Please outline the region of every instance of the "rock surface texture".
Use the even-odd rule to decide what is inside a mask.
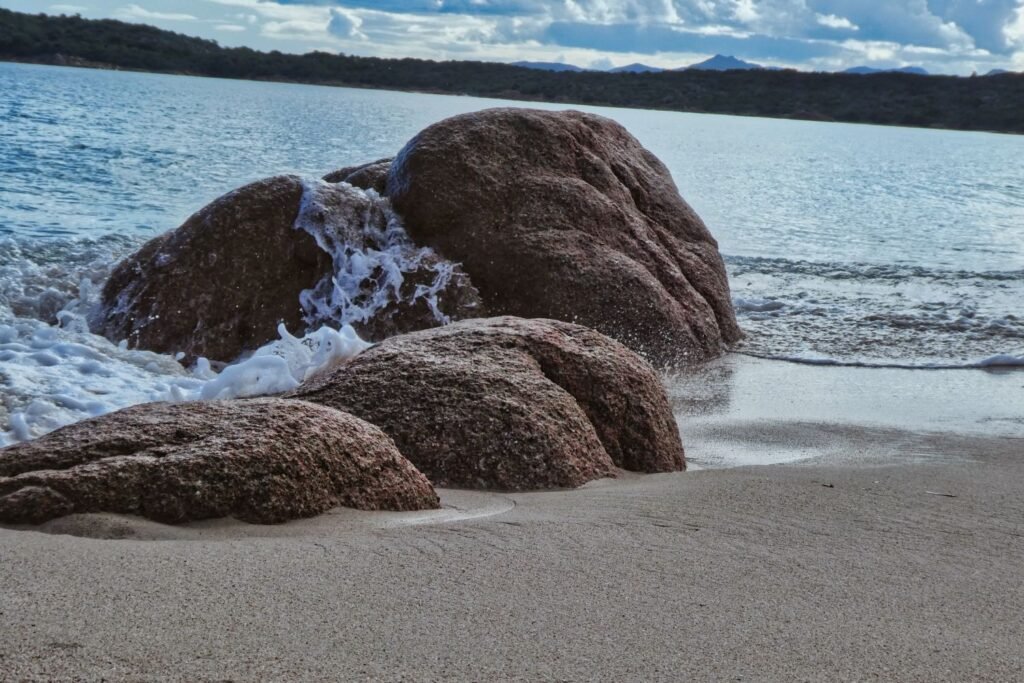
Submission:
[[[413,238],[463,265],[491,313],[565,320],[591,327],[617,339],[659,365],[712,358],[741,336],[732,308],[726,274],[716,242],[697,215],[681,197],[666,167],[619,124],[598,116],[572,111],[556,112],[516,109],[496,109],[449,118],[424,130],[406,145],[390,167],[386,190]]]
[[[345,182],[354,186],[367,190],[372,189],[382,195],[386,192],[387,177],[392,161],[391,157],[360,165],[345,167],[332,172],[324,176],[323,180],[329,183]]]
[[[277,399],[255,399],[223,402],[145,404],[69,426],[33,441],[0,450],[0,522],[32,524],[74,513],[101,512],[135,514],[166,523],[232,516],[252,523],[273,523],[313,516],[339,505],[367,510],[410,510],[438,508],[438,499],[428,480],[400,454],[391,440],[377,428],[353,416],[313,404]]]
[[[117,266],[103,289],[103,314],[93,321],[93,329],[114,341],[128,339],[130,346],[166,353],[183,353],[186,363],[200,356],[227,362],[276,338],[278,324],[283,322],[293,334],[326,322],[338,324],[338,311],[331,310],[330,321],[318,320],[319,308],[299,299],[305,291],[331,292],[331,276],[341,270],[353,308],[374,308],[374,317],[350,321],[359,333],[371,340],[406,331],[441,324],[444,316],[461,317],[477,314],[478,294],[458,267],[439,282],[439,258],[411,244],[402,232],[389,231],[390,212],[384,201],[347,186],[305,181],[293,176],[279,176],[248,185],[219,198],[189,218],[182,226],[152,240]],[[395,259],[410,254],[401,286],[394,285]],[[416,292],[435,285],[438,311]],[[362,257],[369,248],[390,259],[376,262]],[[408,244],[394,242],[403,237]]]
[[[313,237],[293,228],[304,192],[299,177],[280,176],[253,183],[219,198],[189,218],[181,227],[154,238],[115,268],[103,291],[104,316],[93,323],[95,330],[114,341],[128,339],[130,346],[165,353],[183,352],[189,359],[201,356],[226,362],[277,337],[277,323],[284,322],[292,332],[303,328],[303,313],[298,297],[303,290],[313,287],[331,268],[332,257],[318,247]]]
[[[514,490],[572,487],[612,474],[615,466],[642,472],[680,471],[685,466],[682,444],[663,387],[650,365],[623,345],[590,329],[564,322],[503,317],[462,321],[448,326],[390,338],[333,371],[313,379],[289,395],[349,412],[379,426],[435,485]]]

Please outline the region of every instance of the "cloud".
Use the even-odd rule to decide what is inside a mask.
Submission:
[[[48,9],[53,12],[63,14],[80,14],[80,13],[88,10],[90,8],[82,6],[69,4],[53,4],[55,5],[50,5]]]
[[[180,29],[179,21],[193,22],[190,32],[260,49],[302,52],[320,48],[362,55],[499,60],[571,61],[580,65],[640,62],[666,67],[683,66],[718,52],[766,64],[811,69],[838,69],[863,63],[879,66],[919,64],[935,72],[968,73],[1024,63],[1024,0],[135,0],[88,0],[88,16],[113,16]],[[6,4],[34,7],[36,0],[7,0]],[[65,12],[87,9],[76,5],[61,5]]]
[[[148,10],[136,4],[132,4],[125,7],[120,8],[113,13],[117,18],[126,19],[158,20],[167,21],[198,21],[197,17],[191,14],[158,12]]]
[[[826,15],[816,14],[816,21],[821,25],[829,28],[843,30],[858,31],[859,27],[846,18],[830,14]]]
[[[362,21],[348,13],[337,9],[332,9],[329,21],[326,28],[327,32],[336,37],[341,38],[366,38],[359,30]]]

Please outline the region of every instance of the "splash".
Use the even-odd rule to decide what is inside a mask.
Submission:
[[[363,190],[344,183],[331,184],[318,180],[305,180],[303,196],[295,227],[313,236],[320,248],[332,256],[334,272],[326,276],[313,288],[302,292],[300,299],[307,325],[313,327],[326,324],[347,325],[366,323],[386,309],[401,304],[412,305],[423,300],[439,324],[449,324],[450,318],[440,310],[439,295],[451,286],[456,265],[438,256],[432,249],[415,245],[408,235],[399,216],[392,208],[389,201],[373,190]],[[426,280],[411,287],[405,286],[413,275]]]

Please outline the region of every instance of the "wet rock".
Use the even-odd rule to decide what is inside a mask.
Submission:
[[[685,468],[680,436],[661,383],[649,364],[621,344],[587,328],[558,321],[503,317],[462,321],[445,327],[392,337],[331,372],[311,380],[289,395],[352,413],[376,425],[392,437],[402,452],[437,485],[516,490],[579,486],[588,481],[613,474],[615,466],[642,472],[668,472]]]
[[[237,401],[144,404],[65,427],[39,439],[0,450],[0,523],[37,523],[74,513],[105,512],[134,514],[167,523],[233,516],[251,523],[274,523],[317,515],[338,505],[369,510],[412,510],[438,508],[438,498],[426,478],[398,452],[392,440],[375,427],[350,415],[318,405],[272,398]]]
[[[587,113],[496,109],[449,118],[424,130],[405,146],[390,168],[386,190],[414,239],[463,264],[491,312],[566,320],[586,325],[617,339],[660,365],[712,358],[741,336],[732,308],[726,274],[715,240],[697,214],[681,197],[666,167],[616,122]]]
[[[334,325],[349,322],[368,339],[443,323],[475,311],[479,298],[463,271],[410,242],[384,199],[351,187],[281,175],[245,186],[218,199],[189,218],[181,227],[152,240],[117,266],[103,289],[103,312],[91,323],[96,331],[115,341],[127,339],[130,346],[166,353],[183,353],[186,363],[200,356],[227,362],[276,338],[279,322],[298,334],[326,323]],[[343,280],[344,295],[332,294],[336,279]]]
[[[165,353],[183,352],[188,359],[201,356],[226,362],[277,337],[276,326],[282,321],[292,332],[304,329],[300,292],[316,285],[332,268],[332,257],[317,246],[314,237],[293,228],[303,194],[303,182],[295,176],[280,176],[253,183],[221,197],[191,216],[181,227],[153,239],[115,268],[103,291],[104,314],[92,323],[95,330],[114,341],[127,339],[130,346]]]
[[[345,182],[359,188],[366,190],[372,189],[383,195],[386,191],[386,182],[392,159],[387,158],[361,165],[345,167],[325,175],[322,179],[329,183]]]

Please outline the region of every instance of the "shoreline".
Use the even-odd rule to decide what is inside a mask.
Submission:
[[[823,120],[798,116],[751,114],[735,112],[672,108],[600,102],[582,102],[565,99],[532,98],[524,94],[503,93],[490,95],[455,92],[441,89],[386,87],[344,82],[322,82],[269,78],[236,78],[179,71],[161,71],[137,69],[108,64],[90,63],[86,62],[61,64],[41,59],[18,59],[0,55],[0,63],[18,64],[53,67],[199,78],[260,83],[272,83],[332,88],[341,88],[451,97],[468,97],[478,99],[553,105],[569,107],[594,107],[640,111],[650,111],[790,121],[798,121],[806,123],[825,123],[861,126],[878,126],[882,127],[1017,136],[1024,135],[1024,131],[978,128],[957,128],[938,125],[912,125],[878,122],[850,121],[839,119]]]
[[[567,491],[498,493],[440,490],[445,508],[437,513],[370,513],[344,510],[268,528],[221,519],[174,528],[118,515],[86,515],[50,522],[47,533],[0,528],[4,572],[0,608],[8,627],[0,641],[0,662],[13,678],[315,679],[512,680],[737,680],[1010,680],[1024,674],[1018,635],[1024,627],[1024,583],[1012,580],[1024,555],[1024,510],[1019,501],[1024,472],[1024,430],[993,437],[970,410],[955,424],[928,411],[944,401],[953,413],[1007,375],[810,367],[798,373],[791,364],[728,356],[669,388],[694,468],[682,474],[623,475]],[[913,428],[886,425],[882,418],[909,393],[926,392],[924,405],[900,418]],[[807,414],[809,386],[825,397],[833,383],[851,387],[852,402],[819,400],[819,414]],[[906,372],[924,380],[878,397],[877,388]],[[801,456],[786,464],[757,465],[787,453]],[[716,468],[716,455],[744,466]],[[686,393],[703,384],[705,395]]]
[[[930,458],[907,452],[896,462],[819,462],[605,479],[573,491],[479,495],[464,512],[491,499],[510,499],[515,505],[478,518],[409,525],[383,523],[392,513],[337,513],[266,529],[228,521],[195,525],[161,541],[95,539],[0,529],[6,568],[0,608],[8,625],[0,647],[5,670],[15,678],[85,677],[191,679],[242,678],[414,680],[566,680],[791,679],[1008,680],[1024,673],[1024,657],[1017,641],[1024,615],[1024,585],[1013,581],[1024,553],[1024,514],[1018,502],[1024,440],[945,436],[934,441]],[[849,442],[869,453],[886,441],[847,427]],[[468,504],[463,492],[441,491],[445,504]],[[121,517],[121,532],[155,526]],[[903,444],[921,436],[902,431]]]

